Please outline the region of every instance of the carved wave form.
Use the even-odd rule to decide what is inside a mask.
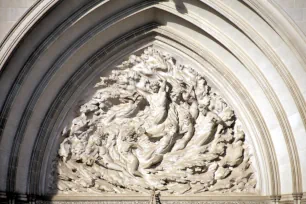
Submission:
[[[79,114],[62,133],[65,138],[61,143],[52,173],[53,182],[50,186],[50,190],[62,192],[131,193],[149,193],[154,189],[165,194],[204,194],[208,192],[254,192],[256,187],[256,178],[250,159],[249,148],[245,141],[245,135],[232,109],[220,95],[212,91],[205,78],[191,68],[186,66],[177,64],[175,59],[170,55],[154,48],[148,48],[139,56],[132,55],[120,65],[107,77],[101,77],[101,81],[95,85],[97,90],[90,100],[80,107]]]

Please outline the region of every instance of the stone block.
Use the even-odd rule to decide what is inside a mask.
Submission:
[[[295,8],[306,8],[306,0],[295,0]]]
[[[27,8],[33,5],[37,0],[0,0],[0,7],[3,8]]]
[[[288,8],[284,10],[286,11],[286,13],[290,16],[292,20],[297,21],[303,21],[303,9],[299,8]]]
[[[28,8],[0,8],[0,20],[3,21],[15,21],[19,20],[20,17],[24,14],[27,9]]]
[[[275,0],[273,1],[280,5],[283,9],[292,8],[294,8],[295,2],[294,0]]]
[[[300,22],[296,22],[299,27],[301,30],[302,31],[303,31],[306,36],[306,21],[302,21]]]

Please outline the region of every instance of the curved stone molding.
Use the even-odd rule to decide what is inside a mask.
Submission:
[[[295,23],[292,20],[276,3],[271,0],[266,1],[262,0],[258,1],[244,0],[246,3],[260,14],[260,16],[268,22],[272,28],[276,29],[278,33],[286,42],[292,49],[296,54],[305,69],[306,60],[304,56],[306,55],[306,51],[305,44],[305,36]]]
[[[54,38],[58,37],[76,21],[86,12],[91,9],[99,3],[99,1],[93,1],[83,6],[76,12],[61,24],[56,30],[52,32],[52,34],[48,36],[40,46],[29,58],[27,62],[20,72],[23,74],[18,75],[18,77],[13,85],[9,94],[10,95],[5,102],[4,107],[1,112],[1,118],[5,118],[9,115],[11,107],[14,102],[16,92],[12,90],[18,89],[25,79],[35,63],[39,58],[48,48],[54,42]],[[47,83],[49,79],[42,79],[40,85],[37,87],[36,94],[34,94],[31,100],[32,102],[28,104],[23,114],[23,118],[29,118],[31,114],[33,108],[33,101],[35,101],[39,98],[37,96],[43,89],[42,84]],[[26,123],[27,119],[24,119],[19,125],[16,135],[19,135],[13,139],[15,144],[20,144],[22,139],[22,135],[27,124]],[[14,178],[16,175],[16,167],[8,171],[8,177],[12,181],[8,184],[8,188],[12,190],[12,192],[15,187]],[[54,69],[50,69],[48,75],[46,76],[50,76],[52,72],[55,72],[56,70],[64,60],[67,56],[64,54],[57,64],[54,65]],[[10,161],[10,166],[15,166],[18,162],[18,157],[14,156]],[[19,155],[18,149],[17,147],[12,151],[12,155]],[[0,130],[0,141],[2,136],[3,132]],[[70,53],[73,48],[69,48],[71,49],[66,53]],[[4,119],[1,123],[5,123]]]
[[[119,37],[119,39],[108,44],[96,53],[77,70],[54,100],[44,119],[35,142],[35,146],[30,163],[31,169],[37,169],[29,173],[29,186],[31,187],[30,191],[35,194],[41,191],[46,194],[45,180],[47,184],[49,180],[43,169],[49,168],[51,164],[50,160],[54,157],[54,150],[47,152],[43,151],[43,155],[40,148],[46,149],[48,145],[56,145],[58,138],[53,138],[52,133],[54,133],[54,127],[58,126],[59,119],[65,115],[67,109],[65,108],[75,93],[85,88],[76,85],[88,80],[88,75],[95,73],[100,70],[96,70],[97,64],[101,60],[108,62],[108,60],[115,61],[114,57],[109,57],[123,47],[119,46],[125,43],[132,44],[142,43],[141,38],[148,37],[151,41],[154,36],[152,32],[159,25],[156,23],[149,23],[125,34]],[[37,162],[37,158],[39,158],[39,162]]]
[[[204,2],[206,2],[215,9],[219,11],[238,26],[245,32],[247,33],[249,37],[255,41],[260,48],[270,60],[273,64],[277,65],[275,67],[286,84],[286,85],[290,91],[295,102],[298,110],[301,115],[301,118],[303,122],[304,127],[306,127],[306,111],[305,107],[306,107],[305,101],[302,94],[299,89],[293,77],[288,70],[286,66],[273,48],[266,42],[264,38],[260,36],[258,31],[257,31],[250,25],[244,20],[241,20],[238,14],[233,12],[227,6],[227,5],[221,2],[213,1],[209,0]],[[293,136],[289,136],[288,140],[288,144],[293,147],[289,147],[291,150],[292,164],[298,168],[292,168],[294,180],[293,186],[297,192],[301,191],[301,184],[300,180],[301,176],[301,168],[299,164],[299,157],[295,158],[293,157],[298,156],[298,152]],[[233,8],[233,6],[230,7]]]
[[[0,44],[0,70],[2,71],[3,68],[5,64],[5,62],[18,44],[21,40],[26,34],[35,24],[44,15],[52,9],[58,2],[58,0],[46,0],[42,1],[39,1],[34,4],[24,15],[20,20],[11,30]]]
[[[74,203],[79,204],[152,204],[148,201],[38,201],[35,203],[42,204],[52,204],[50,203],[59,204],[70,204]],[[159,203],[164,204],[267,204],[271,202],[267,201],[191,201],[185,200],[187,201],[162,201]]]
[[[292,186],[296,186],[295,181],[299,184],[300,175],[299,177],[300,168],[298,153],[294,153],[296,150],[296,146],[291,126],[290,125],[287,116],[279,98],[275,92],[272,86],[269,82],[265,75],[260,71],[260,67],[258,65],[247,52],[243,51],[243,47],[244,43],[236,43],[231,35],[226,35],[223,30],[216,26],[212,24],[209,20],[205,19],[200,16],[193,13],[186,16],[177,11],[166,3],[158,5],[158,7],[182,18],[192,23],[205,31],[215,38],[230,50],[231,50],[238,59],[240,59],[258,83],[268,99],[273,109],[278,122],[282,130],[282,135],[285,141],[288,151],[288,155],[287,159],[291,164],[288,168],[291,170],[293,179]],[[283,182],[285,182],[286,178],[283,178]],[[282,158],[278,157],[278,161]],[[292,169],[291,166],[296,166]]]
[[[69,98],[71,94],[65,86],[62,93],[57,97],[57,100],[50,110],[50,114],[46,115],[46,121],[49,121],[49,118],[59,119],[64,117],[65,113],[58,115],[55,118],[54,114],[57,114],[63,110],[63,106],[66,102],[65,103],[67,97]],[[104,61],[109,58],[105,56],[107,58],[100,58],[101,53],[105,53],[103,49],[91,59],[85,64],[90,64],[90,70],[88,69],[87,65],[83,67],[78,71],[78,75],[74,76],[72,79],[83,81],[85,73],[89,71],[95,66],[95,62]],[[203,50],[198,48],[194,45],[189,45],[190,47],[187,49],[191,49],[200,54],[203,58],[207,58],[208,61],[218,67],[224,69],[221,61],[216,61],[213,56],[210,56],[211,54],[207,52],[203,52]],[[234,89],[241,89],[241,86],[238,86],[239,83],[237,81],[231,74],[224,70],[218,78],[217,76],[217,81],[222,78],[224,81],[231,81],[231,83],[236,84]],[[40,178],[36,173],[41,167],[36,166],[36,164],[40,164],[43,163],[34,159],[38,158],[42,159],[44,157],[41,157],[42,153],[38,148],[37,150],[37,155],[41,155],[33,158],[33,163],[36,167],[32,167],[31,169],[38,169],[33,171],[33,174],[28,178]],[[47,136],[47,140],[49,134],[45,130],[52,131],[49,127],[42,126],[42,131],[43,135],[38,138],[40,139],[44,137]],[[36,146],[43,149],[47,148],[44,145],[48,143],[40,141]],[[189,44],[181,38],[177,38],[177,41],[185,45]],[[266,177],[268,175],[265,167],[262,167],[263,171],[262,176]],[[254,106],[253,104],[243,111],[252,110],[253,113]],[[51,154],[47,151],[45,156],[46,160],[42,160],[45,161],[49,159]],[[265,132],[261,132],[262,135],[266,135],[262,139],[268,139],[269,137]],[[243,91],[240,93],[245,97],[247,96],[247,92]],[[77,81],[76,81],[66,83],[68,88],[73,82],[78,83]],[[34,182],[35,183],[30,183],[30,186],[38,186],[38,183]],[[165,30],[160,30],[161,33],[165,34],[169,31]],[[168,40],[163,40],[167,44],[171,45],[174,44],[167,41]],[[173,34],[166,34],[172,38],[176,38]],[[263,128],[265,124],[261,123],[257,126]],[[113,56],[112,52],[108,52],[109,56]],[[57,127],[58,125],[52,124],[52,127]],[[265,148],[263,149],[270,150],[274,148]],[[222,75],[226,76],[228,77],[223,79]],[[256,116],[259,122],[260,116]],[[83,89],[82,87],[79,87],[78,90]],[[268,156],[268,158],[273,158],[273,156]],[[257,153],[262,152],[259,150],[257,150]],[[180,49],[175,46],[174,45],[175,49]],[[209,75],[209,79],[213,77]],[[234,90],[232,94],[236,94]],[[115,56],[112,58],[114,59],[117,57]],[[102,65],[107,67],[109,65]],[[260,184],[265,186],[267,184]],[[163,39],[159,37],[158,39]],[[119,44],[121,42],[117,41]],[[128,50],[127,54],[130,52]],[[226,86],[231,86],[230,84]],[[40,181],[39,183],[44,183]],[[155,29],[156,31],[159,29]],[[268,153],[268,155],[272,153]],[[53,142],[49,143],[52,144]],[[260,158],[261,156],[257,157]],[[192,56],[192,54],[189,55]],[[105,46],[108,47],[110,46]],[[254,111],[257,112],[259,111]]]
[[[76,200],[85,192],[98,193],[98,199],[104,202],[115,202],[121,195],[134,194],[145,197],[153,188],[163,192],[164,203],[179,199],[179,193],[191,197],[192,202],[210,202],[205,199],[212,194],[230,196],[237,194],[247,198],[242,202],[265,202],[269,197],[272,202],[302,202],[306,184],[306,141],[306,107],[305,39],[293,23],[272,0],[215,1],[211,0],[177,0],[173,1],[143,0],[123,1],[119,4],[111,0],[84,0],[72,1],[43,0],[36,3],[14,28],[0,47],[0,201],[31,202],[46,195],[53,163],[56,167],[53,174],[59,176],[54,183],[55,190],[49,198],[55,202],[63,202],[65,192],[70,196],[77,192]],[[91,92],[99,76],[103,76],[97,91],[111,94],[99,99]],[[198,87],[201,81],[205,84],[202,88],[209,97],[206,101],[202,98]],[[198,141],[202,129],[209,139],[202,145]],[[218,110],[209,104],[224,104],[224,110]],[[197,183],[204,192],[194,190]],[[225,122],[226,114],[234,116]],[[247,136],[243,139],[234,139],[243,134]],[[243,166],[250,166],[247,171],[241,170]],[[196,158],[201,158],[199,163],[194,163]],[[122,66],[114,70],[117,64]],[[141,65],[144,69],[135,69]],[[225,135],[233,138],[224,139]],[[140,54],[144,51],[151,54]],[[52,161],[57,156],[58,161]]]

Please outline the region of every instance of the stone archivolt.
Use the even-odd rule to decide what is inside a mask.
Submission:
[[[267,204],[270,202],[266,201],[163,201],[160,203],[165,204]],[[77,204],[150,204],[149,201],[119,201],[115,200],[117,201],[78,201]],[[70,204],[77,203],[74,201],[39,201],[36,203],[41,204]]]
[[[148,48],[139,56],[132,55],[107,77],[102,77],[100,82],[96,84],[97,90],[90,100],[80,107],[80,115],[72,120],[70,128],[65,128],[62,133],[65,138],[60,145],[58,153],[58,159],[54,161],[54,168],[51,174],[53,181],[50,187],[50,191],[58,191],[62,193],[73,192],[119,193],[148,193],[154,189],[165,194],[201,194],[209,192],[240,192],[247,193],[254,192],[256,187],[256,177],[250,161],[249,147],[245,142],[245,136],[240,124],[231,108],[221,96],[212,91],[204,77],[191,68],[186,66],[177,64],[175,59],[169,54],[153,48]]]

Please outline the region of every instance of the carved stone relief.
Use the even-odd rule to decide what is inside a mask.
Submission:
[[[73,192],[113,193],[139,193],[149,194],[154,189],[164,194],[202,194],[208,192],[255,192],[256,179],[250,158],[249,148],[245,141],[245,135],[232,109],[222,97],[211,89],[204,77],[191,68],[177,63],[175,59],[167,53],[153,48],[148,48],[139,56],[132,55],[120,65],[107,77],[101,77],[101,81],[94,86],[98,89],[90,100],[79,108],[79,116],[73,119],[70,126],[62,131],[63,140],[58,151],[58,157],[54,162],[51,178],[50,190],[62,193]]]
[[[39,201],[36,203],[41,204],[87,204],[150,204],[150,201]],[[161,201],[161,204],[269,204],[272,202],[268,201]]]

